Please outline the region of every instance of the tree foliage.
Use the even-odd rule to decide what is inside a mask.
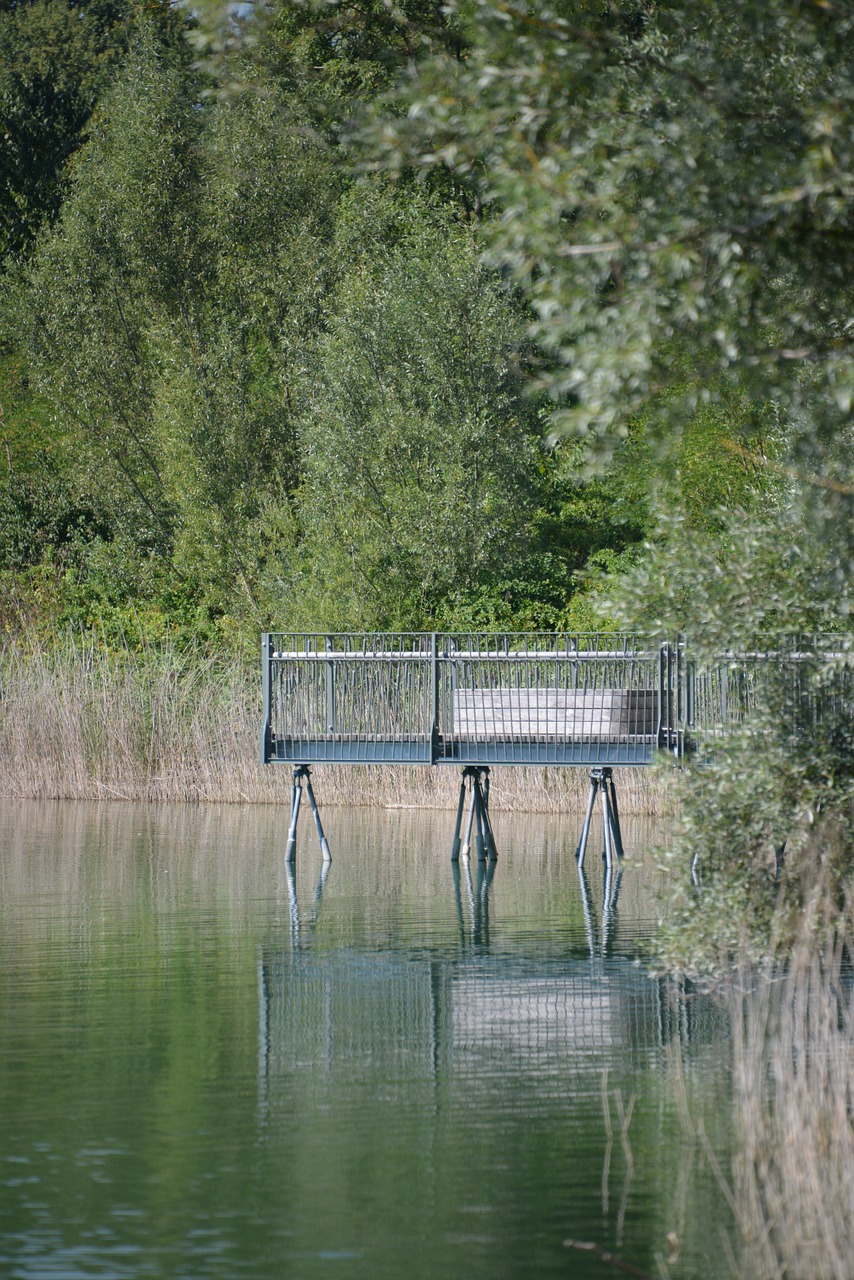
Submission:
[[[67,188],[67,162],[83,141],[92,112],[124,56],[136,13],[144,12],[148,21],[156,24],[162,42],[180,56],[182,22],[166,0],[98,0],[83,5],[72,0],[6,0],[0,7],[0,258],[28,249],[43,222],[56,216]]]
[[[582,436],[593,457],[616,457],[642,424],[651,467],[657,474],[645,551],[609,595],[616,620],[654,630],[686,629],[699,662],[757,644],[757,635],[771,632],[785,648],[783,633],[850,630],[854,534],[850,418],[854,381],[851,345],[854,151],[854,19],[849,6],[796,0],[704,6],[622,0],[606,6],[574,0],[532,6],[461,0],[450,7],[470,43],[464,61],[434,55],[398,90],[392,110],[362,129],[374,162],[396,171],[442,165],[478,184],[490,213],[482,228],[492,261],[514,274],[535,312],[530,334],[543,353],[538,382],[554,401],[554,433]],[[729,751],[718,750],[690,788],[679,858],[699,854],[709,883],[745,885],[748,916],[773,882],[773,847],[788,834],[794,849],[816,817],[849,832],[854,759],[845,726],[828,721],[798,734],[799,706],[782,693]],[[803,668],[806,701],[850,709],[848,645],[841,640],[830,650],[841,655]],[[788,874],[795,901],[811,870],[793,858]],[[854,853],[848,837],[831,842],[845,867]]]
[[[465,61],[436,57],[421,66],[406,94],[407,117],[383,119],[371,142],[384,148],[387,163],[443,164],[476,176],[499,215],[485,227],[495,256],[525,281],[536,312],[535,336],[552,355],[542,381],[561,404],[555,424],[609,436],[624,432],[626,415],[673,378],[675,351],[686,353],[699,377],[713,370],[754,381],[762,390],[805,404],[802,369],[823,381],[827,403],[847,411],[850,395],[845,320],[850,310],[848,191],[851,179],[854,96],[850,59],[854,21],[845,7],[787,2],[699,6],[634,2],[600,6],[577,0],[533,7],[467,0],[453,7],[472,44]]]
[[[312,603],[321,618],[350,616],[379,627],[417,627],[493,582],[498,570],[524,553],[533,504],[538,447],[532,406],[523,398],[520,363],[523,324],[518,303],[479,260],[479,251],[466,231],[441,217],[415,216],[410,205],[404,235],[392,249],[380,239],[366,246],[345,274],[330,307],[328,329],[318,351],[315,378],[307,399],[304,438],[306,479],[299,499],[309,562],[320,576],[321,601]]]

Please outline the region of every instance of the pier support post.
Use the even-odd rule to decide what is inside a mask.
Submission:
[[[311,783],[310,768],[305,765],[296,765],[293,772],[291,812],[285,858],[288,863],[295,862],[297,828],[302,795],[303,782],[314,819],[322,856],[324,863],[332,861],[328,842],[324,832],[317,804]]]
[[[462,823],[465,801],[466,775],[466,770],[463,770],[463,774],[461,779],[459,797],[454,836],[452,846],[451,860],[454,864],[459,860],[461,843],[461,837]]]
[[[603,825],[603,856],[608,872],[613,868],[615,853],[618,858],[622,858],[624,853],[620,827],[615,786],[612,769],[608,767],[597,767],[590,770],[590,786],[585,817],[579,842],[576,853],[576,858],[579,868],[583,866],[588,840],[591,820],[598,793],[601,802]]]
[[[452,862],[457,862],[460,856],[468,858],[474,832],[479,862],[497,861],[497,849],[488,809],[489,791],[489,768],[485,766],[468,766],[463,769],[451,858]],[[465,804],[465,791],[468,783],[470,791],[470,799],[464,835],[461,840],[462,821]]]

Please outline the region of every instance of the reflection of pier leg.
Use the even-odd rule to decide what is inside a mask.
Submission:
[[[475,905],[475,912],[473,924],[473,940],[475,944],[489,946],[489,888],[495,872],[495,864],[483,862],[479,863],[477,874],[477,881]]]
[[[309,931],[313,930],[318,919],[324,887],[328,877],[332,860],[326,860],[322,862],[320,875],[314,897],[314,909],[306,921],[301,914],[298,901],[295,874],[295,865],[292,859],[286,863],[286,871],[289,906],[290,932],[292,949],[299,949],[301,944],[302,928],[305,922]]]
[[[461,780],[458,806],[452,848],[451,860],[454,862],[458,861],[460,853],[462,821],[465,802],[465,787],[467,772],[464,768]]]
[[[455,895],[461,942],[465,943],[465,927],[462,903],[461,888],[461,880],[458,859],[452,863],[452,871],[454,883]]]
[[[293,863],[295,859],[297,826],[302,793],[301,783],[302,779],[302,770],[299,766],[294,768],[291,797],[292,795],[292,803],[285,858],[288,863]]]
[[[287,885],[288,889],[290,932],[291,944],[294,949],[299,948],[300,938],[300,917],[296,889],[293,861],[289,860],[286,864]]]
[[[590,891],[586,875],[584,871],[582,862],[578,862],[578,869],[579,882],[584,923],[591,959],[595,957],[596,951],[596,936]]]
[[[476,919],[475,897],[471,874],[470,861],[466,858],[464,864],[464,870],[466,885],[467,896],[469,905],[469,915],[472,932],[474,931]]]
[[[622,872],[618,865],[615,873],[613,865],[606,868],[603,892],[602,935],[602,953],[607,956],[610,951],[611,940],[616,918],[616,908]]]
[[[323,862],[331,862],[331,855],[328,843],[323,830],[318,808],[313,791],[310,778],[310,772],[307,767],[305,770],[305,781],[308,798],[312,809],[321,850]]]
[[[315,894],[315,915],[319,909],[325,884],[328,877],[331,862],[331,858],[323,860],[319,879]]]

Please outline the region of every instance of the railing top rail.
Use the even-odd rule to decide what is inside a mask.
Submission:
[[[273,659],[317,658],[339,660],[357,658],[391,660],[431,659],[435,640],[439,657],[446,658],[522,661],[533,659],[548,660],[650,658],[664,647],[675,648],[684,644],[684,637],[642,635],[638,633],[478,632],[269,632],[266,636]],[[854,658],[854,636],[836,633],[758,635],[750,645],[708,651],[691,645],[692,655],[704,665],[772,661],[782,662],[843,661]]]
[[[586,660],[623,661],[627,658],[646,660],[657,659],[661,650],[657,649],[607,650],[459,650],[439,649],[437,656],[441,661],[480,661],[517,663],[550,661],[575,662]],[[294,660],[314,662],[340,661],[349,662],[395,661],[400,662],[431,662],[431,652],[417,651],[377,650],[364,652],[357,650],[277,650],[270,653],[273,660]]]
[[[483,632],[417,632],[337,633],[271,632],[264,636],[274,659],[315,656],[331,659],[357,657],[394,659],[418,657],[431,658],[436,651],[443,657],[456,657],[474,660],[486,658],[522,661],[528,658],[553,659],[602,657],[618,659],[630,656],[647,656],[673,641],[631,633]]]
[[[826,650],[814,648],[810,650],[759,649],[755,650],[728,650],[712,655],[710,661],[725,663],[756,661],[802,662],[818,660],[834,660],[854,657],[852,650]]]
[[[367,640],[386,638],[394,640],[419,639],[429,640],[434,635],[453,640],[463,639],[467,641],[504,639],[564,641],[603,639],[612,641],[641,640],[649,642],[656,637],[640,632],[581,632],[535,631],[524,632],[514,631],[447,631],[439,629],[435,631],[338,632],[277,630],[267,632],[271,637],[298,636],[307,640],[325,641],[329,637],[342,640],[353,640],[361,643]]]

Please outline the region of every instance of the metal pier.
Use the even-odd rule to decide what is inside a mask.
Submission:
[[[699,738],[712,744],[752,717],[770,699],[783,697],[791,712],[793,732],[811,733],[820,716],[851,712],[850,679],[832,699],[817,694],[809,676],[819,663],[838,662],[850,673],[850,636],[778,637],[747,651],[721,653],[696,664],[683,637],[649,638],[630,634],[478,633],[347,633],[267,633],[262,640],[263,718],[260,760],[295,769],[287,853],[293,857],[303,787],[312,807],[324,860],[330,856],[311,785],[309,767],[316,764],[390,764],[455,765],[463,771],[451,859],[467,856],[474,840],[479,860],[496,858],[496,846],[489,815],[489,772],[493,766],[583,767],[590,770],[590,793],[576,858],[583,864],[596,799],[601,802],[605,861],[610,866],[623,855],[614,769],[649,765],[667,755],[679,762]]]

